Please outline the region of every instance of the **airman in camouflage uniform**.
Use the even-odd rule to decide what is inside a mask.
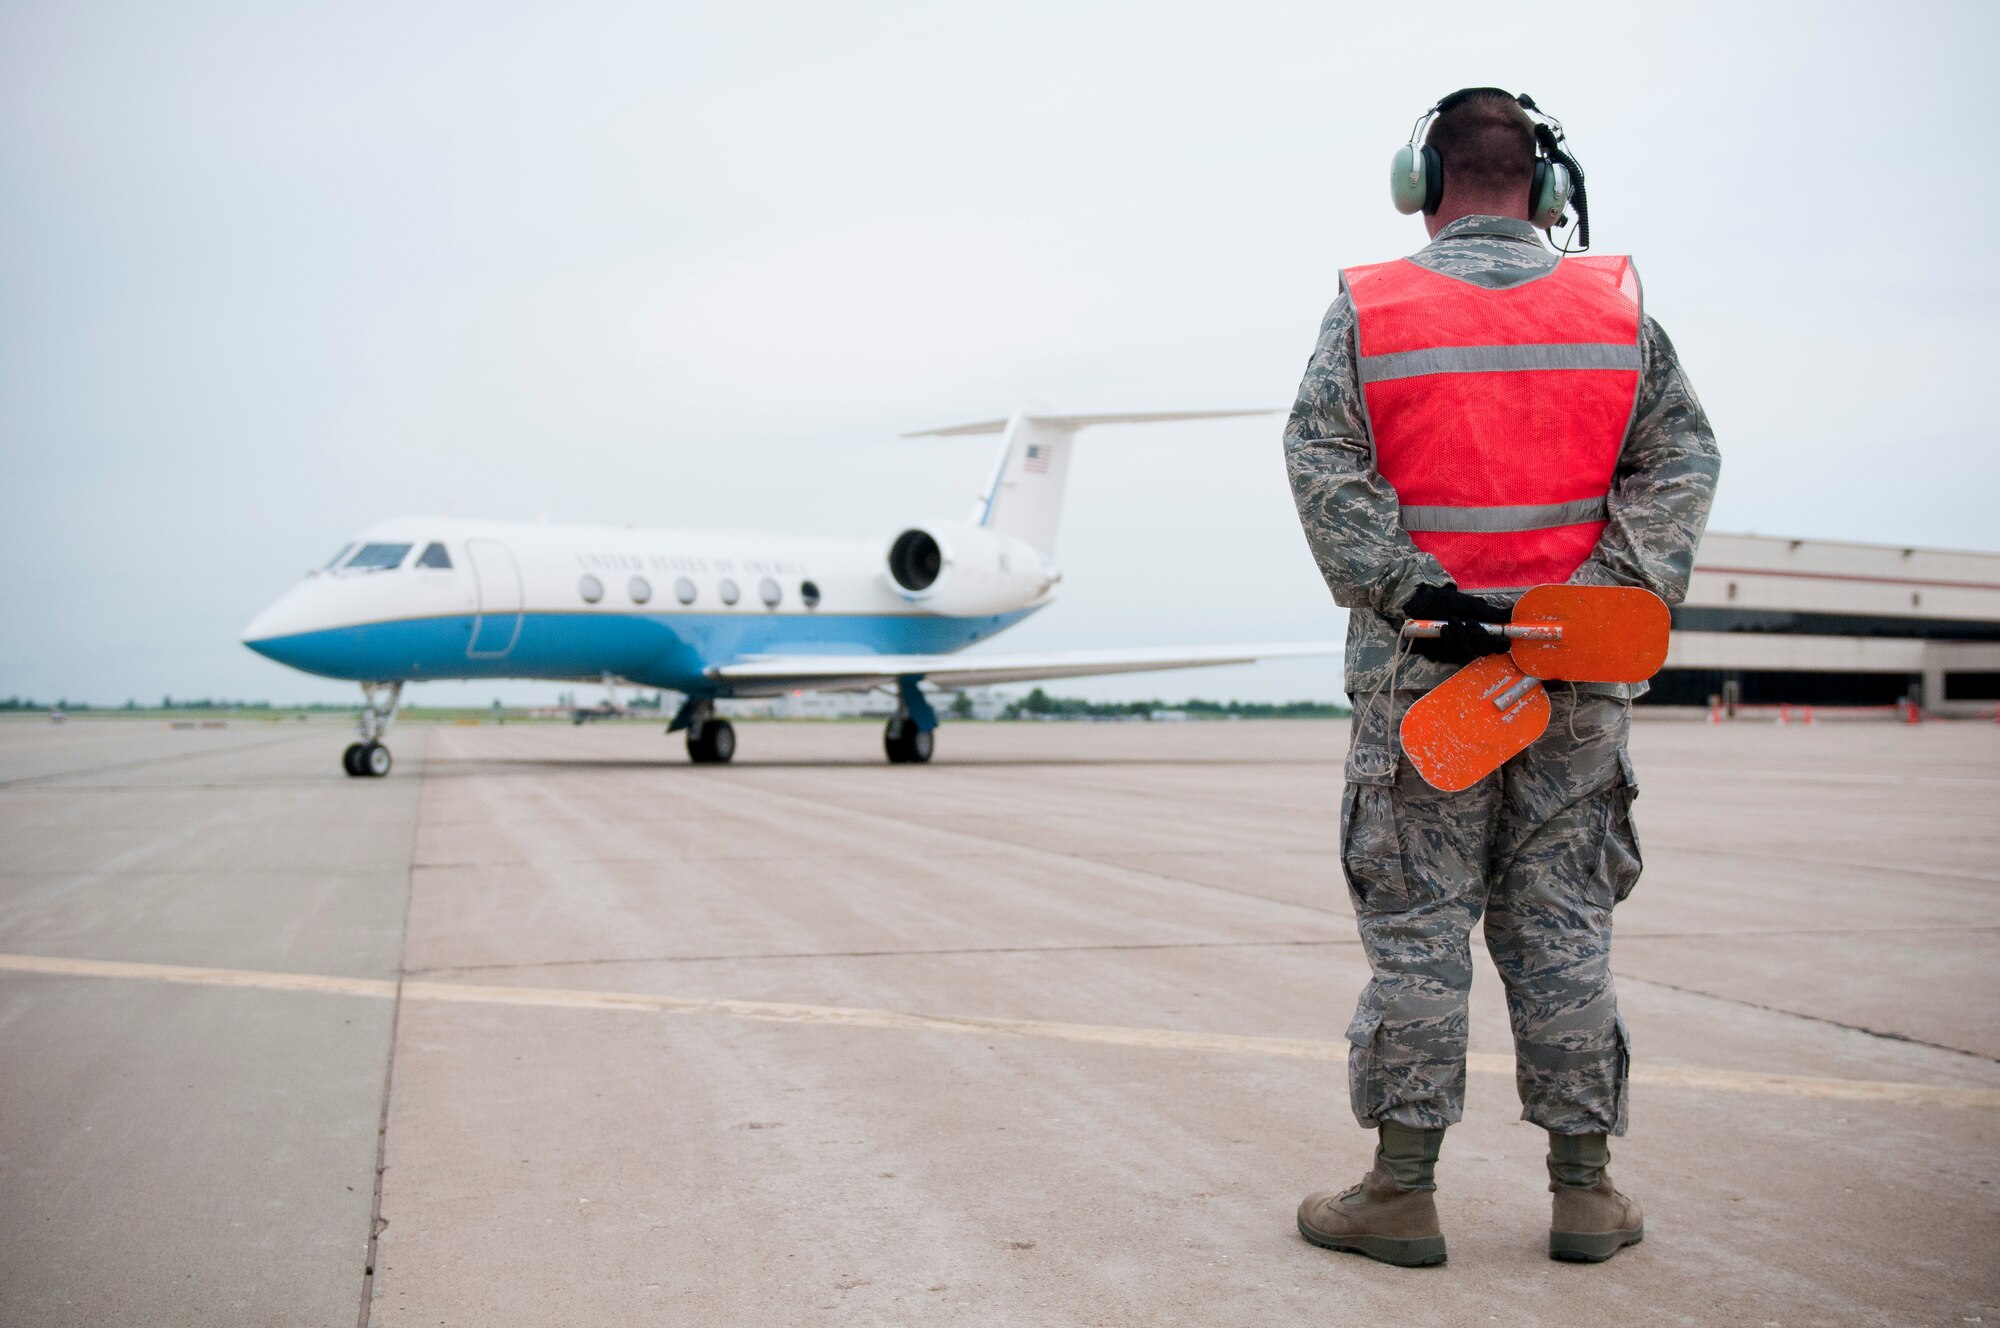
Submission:
[[[1360,1123],[1383,1128],[1377,1171],[1347,1195],[1314,1195],[1300,1211],[1301,1229],[1318,1243],[1394,1257],[1316,1234],[1341,1230],[1340,1203],[1425,1204],[1442,1129],[1460,1119],[1464,1092],[1471,930],[1483,915],[1486,943],[1504,981],[1516,1046],[1522,1116],[1550,1130],[1558,1202],[1610,1188],[1600,1160],[1605,1136],[1625,1132],[1628,1047],[1609,972],[1612,907],[1636,885],[1641,865],[1630,809],[1638,789],[1625,748],[1632,687],[1554,684],[1547,733],[1496,774],[1457,794],[1434,790],[1403,761],[1396,733],[1404,710],[1458,667],[1398,652],[1402,608],[1420,586],[1451,586],[1451,576],[1402,529],[1397,492],[1377,473],[1357,360],[1355,311],[1344,293],[1328,311],[1284,435],[1286,466],[1305,535],[1335,600],[1350,610],[1345,674],[1355,707],[1340,828],[1343,867],[1372,974],[1349,1029],[1351,1105]],[[1720,465],[1712,432],[1665,333],[1649,316],[1642,321],[1639,397],[1615,472],[1604,533],[1572,582],[1645,587],[1673,604],[1683,598]],[[1505,288],[1544,274],[1558,261],[1526,219],[1470,214],[1444,225],[1412,262],[1484,287]],[[1407,1235],[1437,1231],[1431,1222],[1393,1215],[1382,1229]]]

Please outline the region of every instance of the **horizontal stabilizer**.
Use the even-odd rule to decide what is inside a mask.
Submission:
[[[1078,677],[1249,663],[1265,659],[1338,655],[1343,648],[1338,642],[1110,650],[1008,655],[864,655],[757,659],[709,668],[707,676],[728,686],[727,694],[740,697],[775,695],[794,690],[847,691],[872,689],[911,676],[945,689]]]
[[[1259,416],[1278,413],[1274,408],[1211,411],[1151,412],[1064,415],[1031,413],[1024,417],[1032,423],[1059,430],[1070,431],[1096,425],[1135,424]],[[1001,433],[1011,421],[1009,417],[906,433],[904,438],[967,436]]]

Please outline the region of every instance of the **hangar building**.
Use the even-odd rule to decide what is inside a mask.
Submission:
[[[1705,705],[1715,696],[1745,704],[1837,706],[1891,705],[1906,699],[1939,716],[1992,715],[2000,704],[2000,555],[1831,541],[1709,533],[1699,547],[1687,600],[1673,610],[1671,652],[1645,701],[1656,704]]]

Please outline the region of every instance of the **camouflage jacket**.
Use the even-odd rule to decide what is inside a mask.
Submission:
[[[1421,583],[1446,584],[1450,579],[1437,559],[1417,548],[1400,524],[1398,495],[1376,471],[1358,371],[1353,307],[1343,292],[1328,310],[1283,436],[1288,477],[1308,543],[1336,602],[1350,610],[1345,666],[1346,688],[1356,694],[1386,685],[1395,651],[1400,607]],[[1643,586],[1675,604],[1684,596],[1719,470],[1719,455],[1709,423],[1665,333],[1651,317],[1645,317],[1641,337],[1641,379],[1636,410],[1615,471],[1607,524],[1593,553],[1570,579],[1575,583]],[[1558,261],[1526,220],[1471,215],[1449,224],[1411,260],[1438,273],[1501,289],[1545,273]],[[1396,687],[1428,689],[1455,670],[1407,653],[1396,667]]]

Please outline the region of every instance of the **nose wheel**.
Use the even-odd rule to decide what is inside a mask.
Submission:
[[[383,777],[389,773],[392,765],[391,753],[387,747],[377,742],[357,743],[352,744],[345,750],[342,760],[345,773],[351,777]]]
[[[389,750],[382,742],[394,721],[399,705],[402,686],[400,682],[386,683],[363,683],[364,705],[359,718],[360,741],[350,744],[342,755],[343,770],[350,777],[384,777],[391,771],[392,759]]]

